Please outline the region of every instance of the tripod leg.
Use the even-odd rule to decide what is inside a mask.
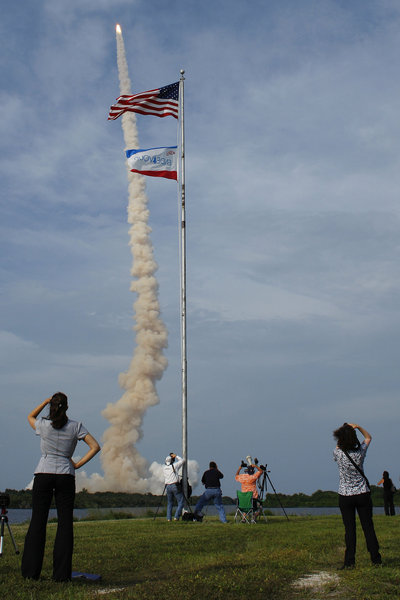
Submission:
[[[12,531],[8,522],[7,520],[7,527],[13,544],[14,548],[16,554],[19,554],[19,551],[14,538]]]
[[[193,512],[191,506],[191,505],[188,498],[186,496],[184,492],[182,492],[183,494],[184,500],[186,504],[186,505],[188,508],[190,513],[193,514]]]
[[[166,485],[164,485],[164,488],[161,497],[160,502],[158,506],[155,514],[153,518],[153,520],[155,520],[158,514],[160,507],[162,503],[162,499],[165,493],[166,489]]]
[[[4,519],[2,516],[1,520],[1,524],[0,541],[0,555],[1,557],[3,553],[4,539]]]
[[[275,494],[282,509],[288,521],[289,521],[288,515],[287,514],[284,508],[276,491],[268,474],[267,473],[267,477],[270,484]]]

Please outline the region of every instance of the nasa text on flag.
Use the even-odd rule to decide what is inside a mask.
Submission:
[[[159,147],[147,149],[132,149],[126,150],[126,154],[129,166],[131,171],[145,175],[159,177],[163,177],[177,180],[177,146]]]

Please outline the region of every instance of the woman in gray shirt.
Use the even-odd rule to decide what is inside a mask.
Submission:
[[[75,470],[83,466],[99,452],[100,446],[80,422],[70,420],[66,414],[68,407],[67,396],[59,391],[32,410],[28,417],[29,424],[41,438],[41,458],[35,470],[32,498],[32,517],[25,541],[21,570],[24,578],[39,579],[43,562],[46,534],[46,527],[50,505],[54,494],[57,511],[58,524],[53,553],[53,580],[58,581],[71,581],[73,542],[73,512],[75,493]],[[78,440],[83,440],[89,447],[88,451],[76,464],[72,459]],[[40,413],[48,404],[50,408],[49,418],[37,418]]]

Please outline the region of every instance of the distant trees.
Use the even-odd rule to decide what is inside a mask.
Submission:
[[[161,496],[152,494],[101,492],[91,493],[84,489],[76,494],[75,508],[112,508],[135,507],[156,507],[160,504]],[[318,490],[310,495],[299,492],[291,495],[267,493],[264,506],[274,508],[280,506],[279,501],[286,507],[330,507],[338,505],[337,492]],[[20,490],[6,489],[5,493],[10,496],[10,508],[17,508],[28,509],[32,507],[32,490]],[[372,486],[371,493],[374,506],[383,506],[383,494],[382,489],[376,486]],[[223,496],[223,504],[235,504],[235,500],[228,496]],[[400,491],[396,491],[394,499],[397,505],[400,501]],[[196,504],[197,496],[193,496],[190,500],[192,505]],[[165,503],[165,497],[162,502]]]
[[[31,490],[19,490],[19,491],[11,489],[6,489],[4,493],[10,495],[10,508],[19,508],[24,509],[31,508],[32,504],[32,494]]]
[[[303,493],[298,493],[290,495],[278,494],[279,499],[284,507],[333,507],[338,506],[338,492],[318,490],[311,495],[307,495]],[[374,506],[383,506],[383,495],[382,488],[372,485],[371,490],[372,501]],[[277,496],[272,493],[266,493],[266,506],[273,508],[280,506]],[[395,504],[400,502],[400,492],[396,491],[394,498]]]

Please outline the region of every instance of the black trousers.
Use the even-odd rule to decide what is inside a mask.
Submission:
[[[385,515],[389,516],[393,516],[395,515],[395,511],[393,499],[393,494],[390,490],[386,492],[384,489],[384,507]]]
[[[381,564],[381,556],[379,552],[379,545],[374,528],[372,514],[372,504],[370,492],[361,494],[349,496],[339,495],[339,506],[345,528],[345,542],[346,546],[344,564],[348,566],[355,564],[356,544],[356,511],[357,511],[364,534],[368,551],[371,557],[371,561],[376,564]]]
[[[66,581],[71,580],[73,544],[73,511],[75,495],[75,477],[71,475],[47,474],[35,474],[32,497],[32,517],[25,541],[21,567],[22,575],[27,578],[38,579],[42,568],[46,537],[46,527],[50,505],[54,493],[58,522],[56,536],[53,551],[53,579],[57,581]]]

